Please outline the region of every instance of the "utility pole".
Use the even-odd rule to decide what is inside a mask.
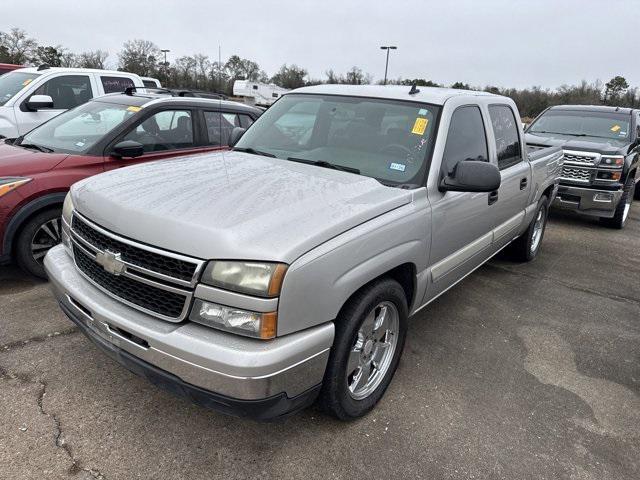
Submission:
[[[386,59],[385,68],[384,81],[383,85],[387,85],[388,62],[389,64],[389,51],[391,50],[395,50],[398,48],[395,46],[381,46],[380,49],[385,50],[386,50]]]

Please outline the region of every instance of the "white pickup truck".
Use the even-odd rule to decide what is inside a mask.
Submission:
[[[39,67],[21,68],[0,76],[0,138],[15,138],[28,132],[34,128],[65,111],[84,103],[92,98],[110,93],[122,92],[128,87],[145,87],[141,79],[138,75],[125,72],[75,68],[51,68],[44,65]]]
[[[98,175],[73,185],[63,208],[63,244],[48,251],[44,264],[62,309],[96,345],[131,370],[196,402],[227,412],[260,418],[276,417],[304,407],[319,397],[322,405],[341,420],[359,417],[374,407],[391,381],[403,350],[409,318],[507,246],[518,260],[531,261],[540,250],[550,202],[556,194],[563,155],[559,146],[527,152],[516,106],[509,98],[478,92],[432,88],[365,86],[321,86],[298,89],[283,96],[246,131],[235,129],[231,137],[239,140],[232,151],[149,163]]]

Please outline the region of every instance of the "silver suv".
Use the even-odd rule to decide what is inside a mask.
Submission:
[[[319,397],[323,406],[340,419],[358,418],[374,407],[393,378],[407,334],[408,318],[507,246],[519,260],[532,260],[540,250],[549,205],[556,192],[563,155],[558,146],[527,153],[517,109],[511,99],[484,93],[433,88],[322,86],[295,90],[276,102],[246,131],[234,130],[235,150],[120,169],[74,184],[63,208],[64,242],[46,255],[45,266],[62,309],[98,346],[133,371],[196,402],[226,412],[263,419],[277,417],[305,407]]]

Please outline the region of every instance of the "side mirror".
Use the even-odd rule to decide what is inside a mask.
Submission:
[[[473,160],[463,160],[456,165],[452,174],[443,178],[439,186],[440,191],[484,192],[491,192],[496,190],[500,187],[501,181],[501,176],[498,168],[489,162]]]
[[[37,111],[41,109],[50,109],[54,107],[54,105],[52,97],[48,95],[32,95],[26,103],[27,108],[32,111]]]
[[[114,146],[112,151],[112,155],[121,158],[132,158],[142,156],[144,153],[144,147],[141,143],[130,140],[126,140],[118,143]]]
[[[229,146],[232,147],[238,142],[243,135],[245,133],[246,129],[241,127],[234,127],[232,131],[229,138]]]

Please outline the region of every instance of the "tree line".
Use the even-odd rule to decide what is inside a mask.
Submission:
[[[213,60],[204,54],[184,55],[171,62],[165,62],[163,54],[157,45],[151,41],[138,39],[126,41],[117,55],[117,65],[108,65],[109,52],[100,49],[75,53],[60,45],[41,45],[23,30],[14,28],[7,32],[0,32],[0,63],[12,63],[26,65],[41,65],[105,69],[111,67],[145,76],[156,77],[167,87],[196,89],[219,92],[231,95],[234,81],[241,79],[275,84],[285,88],[294,88],[325,83],[336,84],[374,84],[373,76],[356,66],[342,74],[329,69],[325,72],[325,78],[311,78],[307,70],[295,64],[284,64],[270,77],[255,61],[232,55],[225,61]],[[624,77],[618,75],[605,83],[584,81],[575,85],[563,85],[555,89],[535,87],[521,89],[490,86],[478,87],[461,82],[446,86],[424,78],[401,78],[389,80],[388,84],[445,87],[474,90],[482,90],[507,96],[515,101],[523,117],[532,118],[551,105],[565,104],[614,105],[624,107],[640,107],[640,89],[630,86]]]

